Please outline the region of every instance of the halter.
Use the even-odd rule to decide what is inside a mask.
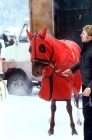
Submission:
[[[48,61],[41,59],[37,58],[36,51],[36,37],[38,33],[37,32],[34,36],[34,58],[30,61],[35,62],[39,62],[45,65],[50,65],[50,61]],[[40,38],[45,39],[43,38],[42,38],[39,34]]]

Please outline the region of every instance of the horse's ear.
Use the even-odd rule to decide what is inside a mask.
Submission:
[[[33,36],[33,34],[31,34],[28,30],[27,28],[26,30],[27,35],[29,39],[30,40],[31,40]]]
[[[39,33],[42,38],[44,39],[46,35],[47,28],[45,27],[42,32]]]

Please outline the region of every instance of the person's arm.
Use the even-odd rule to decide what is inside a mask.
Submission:
[[[73,73],[75,73],[79,68],[79,61],[78,63],[74,65],[68,69],[67,69],[63,72],[61,73],[66,77],[67,77]]]
[[[6,46],[10,46],[14,44],[14,40],[10,40],[10,41],[4,43],[8,45]]]
[[[9,42],[5,42],[5,44],[9,44]]]
[[[71,67],[70,68],[72,72],[72,73],[76,73],[76,72],[79,68],[79,61],[78,63],[74,65]]]
[[[9,42],[3,42],[5,43],[5,47],[9,46]]]

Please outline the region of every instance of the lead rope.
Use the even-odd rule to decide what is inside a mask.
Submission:
[[[81,108],[76,105],[76,101],[79,101],[79,96],[83,95],[82,94],[78,94],[80,95],[74,100],[74,104],[78,109],[82,109],[85,108],[89,103],[90,105],[91,97],[89,97],[89,101],[85,106]]]

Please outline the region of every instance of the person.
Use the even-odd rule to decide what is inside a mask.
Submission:
[[[5,48],[4,40],[2,38],[2,33],[0,36],[0,57],[2,57],[4,52]]]
[[[3,32],[0,38],[0,39],[4,41],[4,46],[6,41],[7,42],[8,42],[8,38],[7,37]]]
[[[91,106],[92,104],[88,104],[92,102],[89,101],[90,98],[92,101],[92,25],[87,25],[83,27],[82,32],[80,36],[81,36],[82,44],[83,44],[81,50],[79,62],[68,69],[62,72],[63,75],[67,77],[71,74],[76,72],[79,68],[80,70],[82,81],[82,99],[83,109],[84,125],[84,140],[92,140],[92,106]]]
[[[8,41],[5,41],[5,47],[6,47],[10,46],[14,44],[14,40],[12,35],[9,35],[8,37]]]

